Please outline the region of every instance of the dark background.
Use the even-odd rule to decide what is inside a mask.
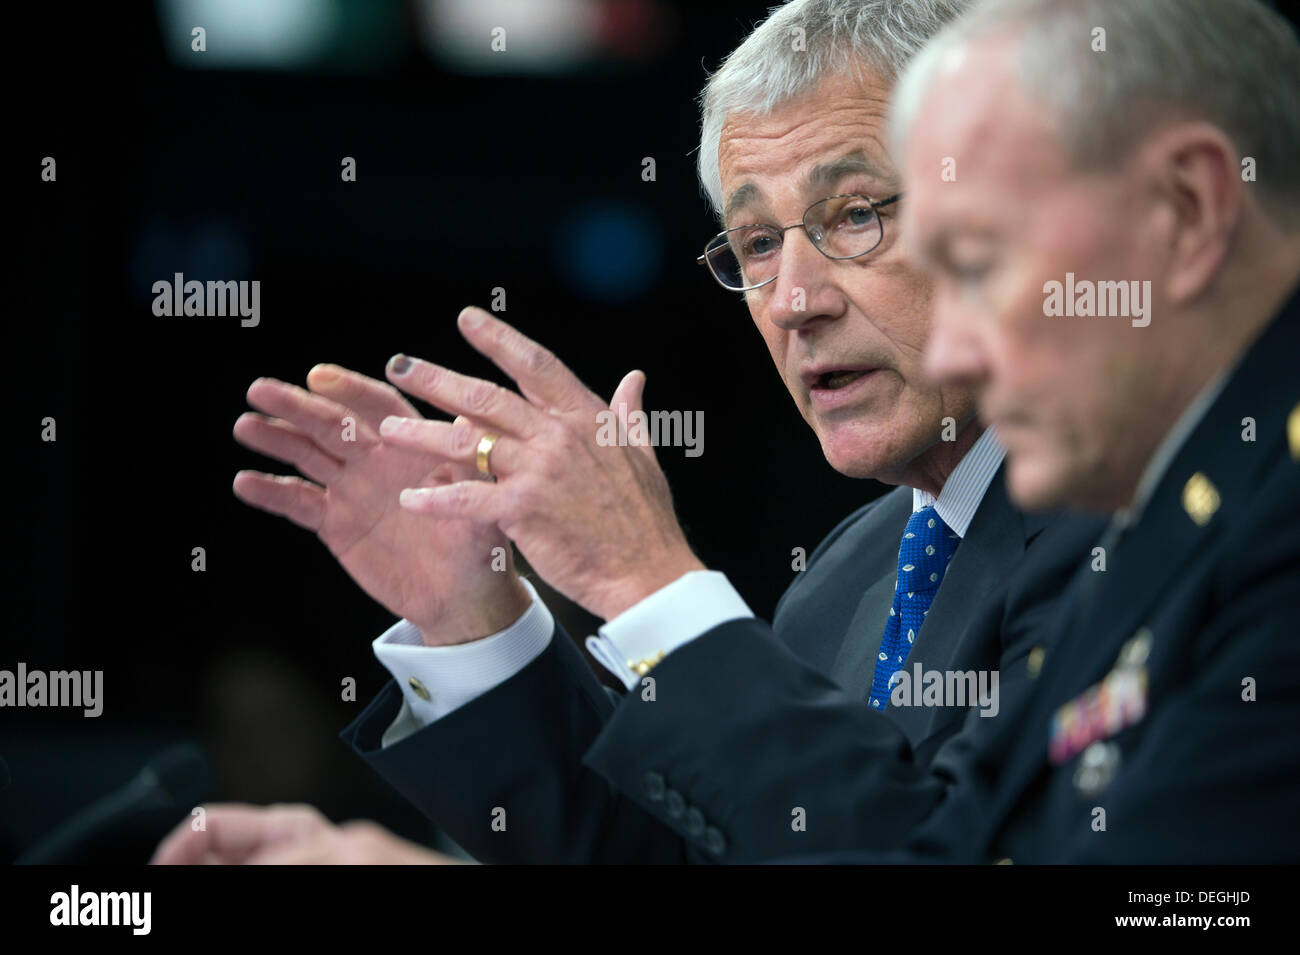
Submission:
[[[11,521],[0,668],[104,670],[104,715],[92,720],[70,709],[1,709],[0,768],[0,859],[10,859],[85,804],[122,784],[168,742],[196,740],[212,763],[211,800],[314,803],[335,819],[368,816],[423,842],[435,838],[430,825],[365,768],[335,736],[387,680],[369,645],[394,619],[357,589],[310,533],[238,503],[229,487],[237,469],[284,470],[237,445],[230,435],[251,380],[264,375],[300,382],[316,362],[336,362],[376,376],[399,350],[502,380],[454,331],[457,311],[507,289],[506,319],[556,351],[593,389],[607,397],[628,369],[646,370],[648,407],[704,412],[704,455],[687,459],[680,447],[659,451],[691,542],[708,566],[726,571],[756,612],[767,617],[792,575],[791,548],[811,549],[840,518],[884,489],[835,474],[793,406],[739,296],[721,290],[693,260],[717,227],[696,185],[697,95],[705,77],[766,12],[762,0],[698,3],[646,0],[523,0],[497,19],[507,30],[507,53],[489,57],[487,29],[469,28],[477,63],[450,56],[446,13],[473,8],[483,0],[163,0],[110,6],[10,5],[10,224],[18,236],[6,304],[7,513]],[[151,311],[153,281],[185,278],[261,281],[261,325],[244,329],[237,318],[157,318]],[[92,861],[141,862],[183,810],[142,815],[84,853]],[[518,73],[536,39],[587,8],[596,22],[587,53]],[[595,623],[557,600],[551,603],[579,641]],[[206,26],[208,53],[189,51],[191,25]],[[358,181],[340,181],[342,157],[357,159]],[[42,157],[57,159],[57,182],[40,181]],[[41,442],[41,420],[56,418],[57,442]],[[357,702],[340,700],[343,678],[356,678]],[[191,571],[193,547],[206,548],[207,571]],[[642,158],[656,159],[656,182],[642,181]],[[261,59],[230,60],[263,42]]]
[[[86,720],[77,709],[0,710],[0,751],[14,779],[0,795],[0,858],[10,858],[83,804],[121,784],[169,740],[196,739],[214,764],[213,800],[310,801],[336,819],[367,815],[426,842],[431,829],[335,738],[387,679],[369,645],[394,619],[357,588],[310,533],[237,502],[229,487],[237,469],[285,470],[236,444],[230,434],[251,380],[263,374],[301,383],[312,364],[329,360],[380,377],[387,358],[400,350],[502,380],[454,331],[457,311],[506,288],[506,319],[555,350],[593,389],[607,397],[628,369],[646,370],[648,407],[704,411],[704,455],[666,447],[659,453],[691,542],[707,565],[726,571],[758,614],[768,616],[791,576],[791,548],[811,549],[838,520],[883,489],[832,472],[788,396],[738,294],[726,293],[693,261],[716,226],[696,183],[697,95],[705,77],[765,13],[764,3],[601,2],[598,51],[547,72],[477,73],[430,48],[426,4],[316,0],[343,19],[323,51],[298,63],[193,67],[239,41],[210,20],[206,55],[189,51],[188,20],[169,33],[171,3],[114,4],[112,21],[58,4],[16,4],[12,38],[27,65],[12,82],[18,253],[10,288],[8,511],[15,518],[0,668],[104,670],[104,715]],[[237,318],[155,318],[150,285],[177,272],[188,278],[261,280],[261,325],[244,329]],[[93,857],[136,862],[169,820],[146,820]],[[507,56],[528,46],[529,28],[507,19]],[[582,613],[562,612],[577,640],[594,631]],[[341,157],[356,157],[358,181],[341,182]],[[57,182],[40,181],[42,157],[57,159]],[[341,701],[341,680],[356,678],[358,702]],[[57,442],[40,441],[45,416],[57,419]],[[193,547],[206,548],[207,572],[191,571]],[[642,158],[656,159],[656,182],[642,181]]]

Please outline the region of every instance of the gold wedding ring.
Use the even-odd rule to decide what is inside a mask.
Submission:
[[[478,443],[476,451],[476,466],[478,471],[487,476],[493,476],[490,467],[490,456],[494,445],[500,436],[495,434],[485,433]]]

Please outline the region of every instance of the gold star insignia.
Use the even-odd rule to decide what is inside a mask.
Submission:
[[[1219,493],[1214,485],[1203,473],[1198,471],[1189,478],[1183,490],[1182,503],[1185,510],[1194,522],[1199,526],[1205,526],[1217,510],[1221,502]]]
[[[1293,460],[1300,461],[1300,403],[1298,403],[1289,414],[1287,425],[1287,434],[1290,451]]]

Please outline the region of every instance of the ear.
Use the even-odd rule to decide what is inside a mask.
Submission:
[[[1153,137],[1141,150],[1141,161],[1148,166],[1158,197],[1173,215],[1168,249],[1169,261],[1165,292],[1171,302],[1184,303],[1200,295],[1216,278],[1227,256],[1246,201],[1236,148],[1221,130],[1205,121],[1176,124]]]

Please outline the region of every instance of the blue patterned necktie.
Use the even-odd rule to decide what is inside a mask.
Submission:
[[[869,700],[871,708],[884,711],[890,704],[891,678],[905,663],[960,539],[941,519],[932,505],[912,513],[900,544],[896,589],[879,650]]]

